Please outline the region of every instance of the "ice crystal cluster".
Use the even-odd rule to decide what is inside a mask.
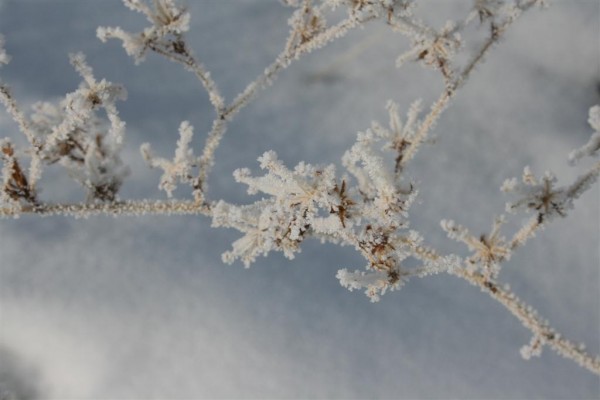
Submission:
[[[120,155],[124,142],[125,124],[120,118],[115,104],[127,96],[123,86],[95,78],[82,53],[71,55],[71,63],[83,80],[79,87],[57,103],[36,103],[28,116],[21,110],[7,85],[0,83],[0,99],[28,143],[18,147],[11,138],[1,139],[2,181],[0,192],[0,216],[38,215],[147,214],[202,214],[211,218],[212,226],[237,229],[241,235],[223,255],[224,263],[242,262],[247,268],[260,257],[275,251],[292,260],[307,238],[353,247],[364,259],[364,266],[340,266],[336,276],[345,289],[362,291],[374,302],[387,292],[399,288],[413,278],[445,273],[464,279],[498,301],[532,333],[532,342],[521,350],[525,358],[539,354],[545,346],[600,375],[600,360],[555,332],[543,318],[498,281],[504,262],[548,223],[568,215],[578,197],[592,186],[600,173],[600,161],[594,164],[572,182],[561,185],[550,171],[538,178],[528,166],[520,179],[507,179],[501,190],[512,197],[506,207],[508,214],[529,213],[529,218],[516,232],[501,232],[508,217],[502,214],[495,216],[489,233],[475,234],[450,219],[440,221],[449,238],[466,244],[462,254],[444,254],[429,246],[424,234],[411,226],[411,207],[418,194],[419,185],[408,176],[406,167],[428,139],[440,117],[483,59],[515,21],[535,7],[546,3],[539,0],[476,0],[464,18],[448,21],[439,27],[426,24],[418,15],[418,2],[410,0],[281,0],[284,5],[292,8],[288,22],[290,30],[280,55],[228,103],[211,75],[192,52],[185,36],[191,22],[190,14],[172,0],[122,0],[127,8],[145,15],[150,26],[135,34],[118,27],[99,27],[96,34],[100,40],[118,39],[137,65],[151,52],[167,58],[194,74],[204,88],[216,114],[202,150],[192,148],[193,127],[188,121],[181,122],[173,159],[158,157],[147,142],[140,149],[149,167],[163,170],[157,187],[168,195],[169,201],[121,200],[117,194],[129,172]],[[439,72],[445,88],[428,108],[416,100],[402,119],[397,103],[388,101],[389,122],[373,122],[369,128],[358,133],[355,144],[341,158],[342,172],[332,164],[314,165],[302,162],[292,168],[286,165],[268,148],[258,160],[262,172],[257,175],[247,168],[236,169],[233,178],[261,199],[241,205],[211,198],[206,181],[216,160],[214,154],[232,119],[284,70],[304,55],[321,48],[373,20],[383,21],[395,32],[408,38],[410,50],[392,56],[399,68],[411,61]],[[73,204],[54,203],[40,195],[42,170],[56,164],[85,189],[84,201]],[[571,165],[597,156],[600,150],[600,106],[592,106],[588,116],[593,132],[589,142],[569,155]],[[180,184],[189,186],[191,199],[173,197]],[[467,28],[478,31],[483,38],[471,43],[464,34]],[[0,66],[10,61],[0,36]]]

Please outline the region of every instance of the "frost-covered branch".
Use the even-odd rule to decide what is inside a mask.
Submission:
[[[532,333],[532,341],[521,350],[524,358],[539,355],[544,345],[600,375],[600,361],[565,339],[498,280],[504,263],[538,231],[557,217],[566,217],[576,201],[600,176],[600,161],[595,163],[571,183],[557,187],[558,180],[550,171],[538,178],[527,166],[521,179],[508,179],[501,189],[516,198],[505,207],[509,213],[526,212],[534,215],[507,239],[501,231],[507,216],[496,216],[489,233],[477,235],[450,219],[440,222],[449,237],[467,245],[464,254],[444,254],[426,244],[425,235],[412,225],[411,208],[419,192],[419,184],[407,175],[407,167],[434,128],[441,115],[496,43],[521,15],[542,0],[476,0],[463,19],[447,21],[441,28],[427,25],[416,14],[415,0],[283,0],[292,10],[288,23],[291,28],[278,56],[228,103],[208,70],[194,56],[186,37],[192,17],[172,0],[122,0],[127,7],[146,16],[150,26],[135,34],[118,27],[98,28],[97,35],[102,41],[112,38],[121,40],[126,52],[139,64],[150,50],[192,71],[201,83],[216,114],[200,152],[192,147],[193,128],[187,120],[181,123],[173,159],[156,156],[148,142],[139,149],[148,166],[163,170],[158,186],[171,199],[180,183],[189,185],[193,200],[177,198],[167,201],[119,200],[118,192],[129,172],[120,155],[124,142],[125,123],[120,119],[115,103],[126,98],[125,88],[104,80],[98,81],[81,53],[71,55],[71,63],[83,80],[79,87],[57,103],[36,103],[30,116],[22,112],[7,85],[0,83],[0,100],[28,142],[24,148],[9,138],[0,140],[2,179],[0,190],[0,217],[15,217],[25,214],[85,217],[93,215],[203,215],[211,218],[212,226],[236,229],[241,235],[222,256],[224,263],[241,261],[246,267],[274,251],[292,260],[301,249],[304,241],[311,238],[355,249],[364,259],[363,269],[340,268],[335,275],[344,288],[363,291],[373,303],[412,280],[444,272],[468,281],[502,304]],[[262,199],[242,205],[209,198],[207,184],[217,149],[232,119],[296,60],[347,35],[352,30],[377,19],[410,40],[410,50],[394,57],[399,66],[411,61],[436,70],[446,87],[424,116],[420,100],[412,103],[403,121],[397,102],[387,102],[388,124],[374,123],[358,134],[355,142],[342,157],[342,172],[332,164],[316,165],[301,162],[291,169],[271,150],[259,157],[260,175],[245,167],[235,171],[234,180],[247,186],[249,194],[260,194]],[[59,164],[86,190],[86,202],[56,204],[39,196],[42,168]],[[568,157],[572,164],[598,155],[600,144],[600,105],[591,108],[589,122],[595,132],[587,143]],[[457,60],[469,43],[462,34],[476,23],[486,37],[461,66]],[[10,61],[0,35],[0,66]],[[335,11],[341,7],[347,12],[341,16]],[[23,159],[31,159],[27,170]]]
[[[194,73],[207,91],[210,100],[217,113],[221,113],[224,108],[224,100],[216,84],[202,63],[195,59],[185,40],[184,33],[189,30],[190,14],[175,4],[174,0],[153,0],[153,7],[149,6],[144,0],[123,0],[124,4],[132,10],[142,13],[152,25],[141,32],[133,34],[125,31],[119,27],[98,27],[97,32],[98,38],[104,42],[111,38],[118,39],[123,42],[123,46],[128,55],[132,56],[137,64],[141,63],[145,58],[147,51],[150,50],[162,55],[171,60],[182,64],[187,69]]]
[[[456,36],[458,30],[451,22],[434,40],[430,39],[422,43],[418,39],[416,46],[419,51],[418,60],[422,60],[425,64],[441,70],[446,82],[446,88],[432,105],[428,114],[424,118],[412,141],[404,151],[404,155],[399,167],[401,168],[415,156],[420,146],[426,139],[429,133],[434,127],[442,114],[463,84],[468,80],[475,67],[483,61],[484,57],[512,24],[526,11],[536,4],[543,3],[538,0],[528,0],[509,3],[493,12],[494,8],[485,6],[489,1],[476,2],[474,11],[481,15],[481,9],[485,10],[484,15],[491,14],[484,19],[490,19],[489,26],[490,32],[488,37],[471,58],[464,68],[458,72],[452,72],[448,65],[455,51],[460,47],[460,43],[455,43],[447,37],[453,34],[455,42],[459,40]],[[469,14],[465,21],[472,19],[473,14]],[[400,60],[404,62],[402,55]]]
[[[584,344],[576,344],[566,338],[551,327],[548,322],[540,316],[536,310],[526,304],[513,293],[507,285],[502,285],[479,274],[470,273],[466,270],[454,269],[451,273],[478,287],[504,306],[512,314],[532,333],[532,338],[529,344],[522,347],[520,351],[523,358],[528,359],[534,356],[540,356],[544,346],[548,346],[558,354],[577,363],[582,367],[597,375],[600,375],[600,357],[591,355],[586,352]]]
[[[506,204],[506,210],[512,213],[521,210],[529,213],[533,212],[534,216],[514,235],[509,248],[514,249],[523,245],[527,240],[535,235],[536,231],[543,227],[557,216],[566,217],[569,211],[574,208],[574,202],[597,181],[600,174],[600,162],[596,162],[593,166],[567,186],[556,187],[557,179],[552,172],[547,171],[541,180],[536,178],[529,167],[525,167],[521,183],[515,178],[506,180],[501,188],[504,192],[517,194],[518,200]],[[592,134],[592,140],[597,133]]]

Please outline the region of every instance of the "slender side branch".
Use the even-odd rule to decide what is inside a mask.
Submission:
[[[225,106],[225,102],[216,83],[212,78],[210,73],[201,62],[197,61],[188,49],[182,38],[173,42],[169,49],[165,46],[158,43],[148,44],[150,49],[172,61],[182,64],[188,70],[194,73],[209,95],[209,99],[217,114],[220,115],[224,112]]]
[[[8,87],[1,83],[0,84],[0,102],[4,105],[6,109],[13,119],[18,125],[20,130],[26,137],[29,144],[35,147],[39,146],[33,133],[30,128],[29,123],[26,117],[21,111],[17,104]]]
[[[203,149],[202,154],[199,159],[199,172],[193,183],[193,192],[196,202],[201,203],[205,203],[207,200],[205,194],[205,182],[207,181],[208,175],[214,163],[214,154],[219,145],[221,140],[227,129],[227,122],[224,118],[214,119],[212,128],[207,137]]]
[[[484,57],[492,47],[501,37],[510,25],[515,22],[522,13],[526,11],[536,4],[538,0],[531,0],[519,6],[520,13],[519,14],[505,20],[502,24],[498,25],[492,22],[490,24],[491,33],[487,40],[483,43],[475,55],[464,68],[457,78],[449,83],[446,89],[433,104],[429,113],[424,119],[419,129],[415,135],[412,141],[403,153],[402,161],[398,168],[402,169],[415,156],[421,144],[426,140],[427,136],[450,102],[454,97],[458,91],[468,79],[474,69],[484,58]]]
[[[485,292],[500,303],[517,318],[518,318],[525,327],[533,333],[533,338],[529,346],[524,347],[521,352],[525,359],[533,355],[539,355],[543,346],[548,346],[558,354],[573,361],[597,375],[600,375],[600,357],[594,357],[590,355],[580,346],[578,346],[566,339],[549,326],[547,322],[539,316],[537,312],[527,305],[510,291],[502,287],[495,282],[487,279],[483,276],[478,274],[470,274],[461,269],[456,269],[452,274],[464,279],[470,283],[481,288]]]
[[[376,18],[374,15],[362,19],[358,19],[350,17],[345,19],[337,24],[316,35],[306,42],[293,49],[282,52],[271,65],[266,68],[263,73],[259,76],[242,91],[227,108],[224,114],[225,118],[229,119],[247,105],[249,101],[257,95],[259,91],[274,81],[278,73],[289,66],[293,60],[298,58],[315,50],[321,48],[329,43],[346,35],[350,30]]]
[[[164,56],[170,60],[183,64],[185,68],[193,72],[200,81],[207,92],[211,103],[218,115],[222,112],[225,102],[216,84],[204,66],[194,58],[185,41],[184,35],[189,29],[190,15],[184,8],[177,6],[173,0],[154,0],[152,8],[143,1],[123,0],[125,5],[132,10],[139,12],[145,15],[151,26],[136,34],[129,33],[118,27],[98,27],[97,32],[98,38],[104,42],[111,37],[121,40],[127,53],[135,59],[136,65],[143,60],[148,49]]]
[[[434,104],[433,104],[429,113],[424,119],[421,125],[414,136],[411,142],[404,151],[402,159],[397,168],[399,171],[403,170],[406,165],[416,154],[420,146],[425,140],[428,134],[446,108],[456,92],[456,91],[445,90],[440,96]]]

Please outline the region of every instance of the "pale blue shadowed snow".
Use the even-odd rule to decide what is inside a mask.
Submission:
[[[234,231],[211,229],[207,217],[89,218],[26,218],[0,222],[0,380],[24,398],[317,398],[599,398],[600,382],[596,377],[547,350],[538,360],[522,361],[518,349],[529,341],[528,332],[502,307],[464,282],[444,276],[412,281],[400,291],[385,295],[379,304],[371,304],[363,294],[344,290],[334,277],[338,268],[361,269],[365,263],[353,250],[308,242],[293,262],[274,254],[249,268],[222,265],[220,256],[239,235]],[[588,139],[587,108],[598,102],[600,6],[596,1],[555,2],[547,11],[531,11],[490,54],[438,124],[436,144],[424,147],[409,170],[420,185],[420,200],[412,212],[412,225],[443,250],[463,252],[461,245],[447,242],[438,224],[441,218],[451,218],[477,232],[486,232],[506,201],[498,189],[505,178],[520,175],[525,164],[542,174],[548,168],[567,180],[578,174],[565,164],[567,153]],[[234,120],[222,145],[210,184],[214,194],[238,202],[248,201],[243,186],[235,183],[230,173],[239,166],[258,170],[257,157],[273,148],[290,167],[301,160],[317,163],[335,163],[372,120],[388,121],[384,106],[389,97],[406,109],[417,97],[431,102],[443,87],[434,74],[410,65],[398,71],[394,66],[395,56],[408,47],[406,41],[376,23],[296,63]],[[0,1],[0,29],[13,62],[0,70],[1,81],[10,84],[21,104],[57,97],[76,88],[80,79],[68,64],[68,52],[84,51],[97,76],[126,85],[130,98],[118,108],[128,127],[126,154],[133,171],[122,196],[164,198],[157,188],[160,172],[146,170],[138,154],[138,145],[149,140],[159,155],[172,156],[180,120],[187,119],[195,126],[195,144],[200,147],[213,117],[209,102],[196,81],[177,66],[153,56],[136,68],[116,41],[102,44],[95,37],[95,27],[119,25],[130,31],[144,27],[144,18],[125,9],[118,1],[15,1]],[[600,353],[599,192],[596,187],[580,199],[569,218],[554,222],[505,266],[501,278],[567,337],[587,344],[591,353]],[[273,60],[283,44],[290,10],[270,1],[214,1],[189,1],[192,22],[190,42],[229,100]],[[79,189],[58,173],[47,174],[52,183],[43,196],[82,199]],[[470,2],[425,2],[424,8],[437,8],[437,15],[462,11]],[[17,127],[1,112],[0,129],[12,136]]]

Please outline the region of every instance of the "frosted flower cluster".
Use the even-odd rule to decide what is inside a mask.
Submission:
[[[444,27],[438,32],[433,32],[426,30],[416,34],[413,38],[412,49],[398,57],[395,64],[400,67],[405,63],[409,61],[417,60],[429,67],[440,70],[446,78],[450,78],[453,73],[451,63],[452,58],[463,45],[462,39],[457,26],[454,22],[448,21]]]
[[[144,14],[152,25],[139,33],[129,33],[118,27],[99,27],[97,30],[97,37],[104,42],[110,38],[120,39],[127,54],[133,57],[137,64],[144,60],[146,52],[149,48],[162,48],[179,52],[185,52],[185,46],[180,37],[181,34],[189,30],[190,14],[183,9],[177,6],[173,0],[153,0],[153,7],[151,7],[143,0],[124,0],[124,4],[130,9]]]
[[[251,177],[249,169],[237,169],[234,174],[236,181],[248,185],[248,193],[253,194],[260,192],[271,196],[246,206],[235,206],[220,200],[213,209],[213,226],[233,227],[241,231],[246,235],[233,244],[233,249],[223,255],[224,261],[230,263],[237,259],[241,259],[247,268],[260,255],[265,255],[274,250],[282,251],[287,258],[293,258],[295,253],[300,251],[300,244],[309,232],[318,229],[323,233],[335,232],[342,227],[340,220],[329,215],[329,211],[337,206],[339,198],[336,194],[335,169],[332,165],[322,168],[303,163],[297,165],[294,170],[287,169],[272,150],[259,157],[260,167],[268,172],[262,177]],[[322,215],[325,209],[328,215]]]
[[[594,183],[597,181],[600,170],[600,162],[586,173],[578,177],[574,182],[569,185],[560,187],[556,187],[557,179],[553,173],[547,171],[541,179],[536,178],[531,171],[529,167],[525,167],[521,183],[515,178],[506,180],[502,186],[502,191],[515,194],[518,198],[516,201],[507,203],[506,208],[508,212],[514,212],[518,210],[531,211],[536,213],[539,225],[552,219],[557,215],[563,217],[574,207],[574,201],[590,187]]]
[[[539,220],[546,220],[557,215],[564,216],[567,209],[572,206],[572,199],[568,197],[566,191],[561,188],[555,188],[557,180],[556,176],[551,172],[547,171],[541,179],[536,178],[529,167],[525,167],[523,173],[522,178],[520,183],[516,178],[509,179],[504,182],[501,188],[502,192],[513,193],[519,198],[516,201],[507,203],[506,208],[507,212],[514,212],[518,210],[531,211],[537,212]]]
[[[57,162],[67,168],[72,177],[88,189],[88,200],[113,201],[121,185],[129,170],[123,163],[119,154],[123,144],[125,124],[119,117],[115,104],[116,100],[126,100],[127,93],[123,87],[104,80],[96,81],[92,70],[87,64],[83,55],[79,53],[71,56],[71,63],[83,78],[79,89],[66,95],[65,99],[58,105],[47,103],[39,103],[34,106],[34,112],[31,116],[31,127],[42,142],[39,155],[47,163]],[[97,114],[98,109],[104,109],[108,122],[108,126]]]
[[[462,226],[451,220],[441,220],[441,226],[446,232],[449,238],[465,243],[473,254],[466,259],[467,265],[467,271],[471,273],[479,272],[488,278],[495,279],[500,271],[500,264],[504,261],[510,259],[511,254],[511,250],[505,237],[501,235],[500,229],[505,220],[503,215],[494,220],[493,226],[489,235],[483,234],[478,237],[472,235],[466,227]]]
[[[3,87],[1,100],[9,110],[32,146],[30,151],[31,163],[26,182],[24,176],[18,180],[18,171],[22,171],[15,156],[10,169],[5,166],[4,181],[14,185],[18,182],[22,193],[28,192],[19,198],[11,196],[14,204],[23,201],[31,204],[35,203],[35,184],[41,175],[43,165],[59,164],[65,168],[70,176],[87,189],[86,201],[114,201],[121,184],[130,171],[123,163],[119,154],[123,144],[125,124],[119,117],[115,104],[116,100],[124,100],[127,94],[123,87],[104,80],[98,81],[94,78],[92,69],[88,66],[82,52],[70,56],[71,63],[83,79],[82,83],[77,90],[66,95],[64,99],[57,104],[42,102],[33,105],[33,111],[29,118],[20,113],[8,89]],[[5,141],[4,154],[8,157],[10,145]],[[97,112],[103,108],[106,119],[101,118]]]
[[[364,208],[361,214],[382,224],[389,224],[392,217],[399,217],[394,223],[397,227],[405,226],[408,208],[416,196],[416,190],[412,183],[399,181],[391,168],[387,164],[381,150],[388,150],[394,148],[391,130],[381,128],[379,124],[375,123],[372,128],[358,134],[357,141],[353,146],[343,157],[342,163],[355,178],[358,184],[357,189],[363,197]],[[390,109],[390,114],[394,117],[395,107]],[[379,145],[379,149],[374,146]]]
[[[288,40],[286,47],[290,49],[309,42],[313,37],[325,30],[326,26],[326,21],[320,9],[312,7],[306,2],[303,7],[298,4],[287,4],[298,8],[292,15],[288,21],[292,32]]]

